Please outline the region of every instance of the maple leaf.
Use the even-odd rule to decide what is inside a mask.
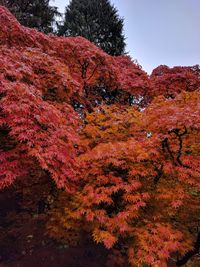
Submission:
[[[101,231],[97,229],[94,229],[93,234],[94,241],[98,243],[104,243],[105,247],[109,249],[113,247],[113,245],[117,242],[117,238],[111,234],[107,231]]]

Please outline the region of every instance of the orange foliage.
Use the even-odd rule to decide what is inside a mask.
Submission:
[[[200,91],[180,93],[175,99],[167,100],[161,97],[156,98],[143,112],[138,112],[132,107],[123,108],[119,106],[102,107],[86,117],[86,125],[82,131],[82,140],[80,144],[80,152],[79,161],[84,163],[80,178],[80,188],[73,198],[78,207],[70,211],[73,218],[84,219],[91,225],[92,236],[96,242],[102,242],[107,248],[120,246],[127,248],[127,256],[132,266],[142,266],[146,263],[152,266],[167,266],[168,259],[178,252],[181,256],[191,248],[196,235],[190,231],[199,226],[199,208],[200,200],[199,196],[200,186],[199,180],[200,168],[199,162],[200,158],[199,142],[200,138],[200,109],[199,105]]]

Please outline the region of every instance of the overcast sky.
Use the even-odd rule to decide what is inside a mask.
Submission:
[[[126,38],[127,50],[133,59],[137,59],[145,71],[149,73],[157,66],[163,64],[170,66],[183,65],[181,66],[200,64],[200,0],[111,0],[111,4],[112,2],[118,10],[119,15],[124,18],[124,31]],[[59,11],[63,13],[66,5],[70,2],[67,0],[55,0],[50,2],[59,7]]]

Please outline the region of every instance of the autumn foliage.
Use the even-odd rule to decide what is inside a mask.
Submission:
[[[178,266],[199,251],[200,194],[200,70],[198,66],[170,68],[166,66],[160,66],[149,76],[127,56],[111,57],[82,37],[71,38],[57,37],[40,33],[35,30],[22,27],[5,8],[0,7],[0,159],[0,185],[1,189],[20,181],[22,187],[26,177],[39,183],[38,178],[42,174],[52,178],[57,188],[57,198],[48,211],[47,231],[52,238],[67,242],[73,245],[78,243],[83,231],[97,243],[101,243],[111,251],[109,266],[127,262],[132,266],[168,266],[169,259],[176,262]]]

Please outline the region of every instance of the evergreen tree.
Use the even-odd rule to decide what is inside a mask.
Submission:
[[[119,17],[117,10],[110,2],[109,0],[72,0],[66,8],[65,15],[65,19],[63,25],[60,26],[58,34],[63,36],[82,36],[94,43],[101,48],[106,52],[111,55],[120,55],[124,53],[125,45],[125,38],[123,34],[123,19]]]
[[[35,28],[42,32],[47,33],[53,32],[54,30],[54,25],[56,22],[55,20],[56,16],[60,16],[60,14],[57,9],[57,7],[53,7],[49,5],[50,0],[33,0],[35,1],[29,0],[0,0],[0,5],[6,6],[15,16],[22,25],[32,28]]]

